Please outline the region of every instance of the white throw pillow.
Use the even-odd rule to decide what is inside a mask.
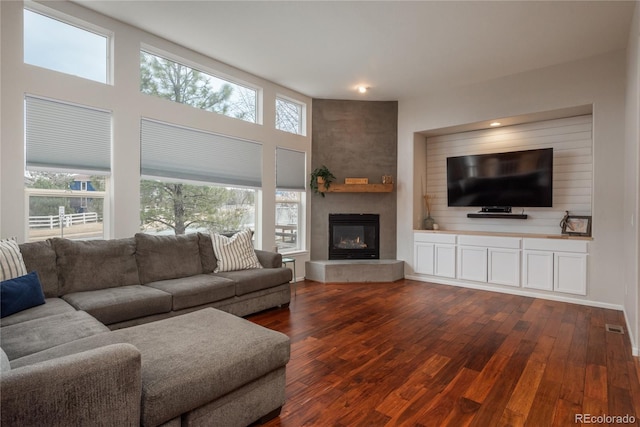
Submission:
[[[6,239],[0,240],[0,281],[16,278],[27,274],[27,270],[21,253],[18,244],[15,239]]]
[[[214,272],[222,272],[251,269],[259,268],[263,268],[256,255],[253,247],[251,230],[245,230],[235,234],[230,238],[225,236],[213,233],[211,235],[214,253],[217,259],[217,266]]]

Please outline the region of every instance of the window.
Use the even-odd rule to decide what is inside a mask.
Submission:
[[[302,219],[304,218],[303,205],[306,177],[305,171],[306,159],[305,153],[277,147],[276,152],[276,209],[275,240],[279,251],[285,253],[302,249],[303,223]]]
[[[276,100],[276,129],[300,135],[304,134],[303,127],[303,115],[304,107],[302,104],[279,97]]]
[[[26,171],[25,176],[25,188],[29,201],[28,226],[28,241],[37,241],[55,237],[61,237],[84,240],[104,237],[103,217],[106,180],[104,176],[90,176],[91,182],[86,190],[74,190],[74,184],[78,183],[78,179],[88,179],[83,175],[79,174],[36,171]]]
[[[24,9],[24,62],[33,65],[103,83],[108,83],[108,75],[109,37],[44,15],[35,11]]]
[[[111,112],[63,102],[27,96],[25,100],[25,131],[26,157],[25,190],[29,200],[28,228],[30,241],[41,240],[56,236],[81,239],[104,237],[103,217],[107,180],[110,170]]]
[[[141,123],[141,167],[143,178],[140,185],[141,195],[141,221],[143,231],[154,233],[172,232],[178,234],[199,231],[232,232],[245,228],[255,229],[255,205],[256,191],[262,184],[262,145],[253,142],[145,119]]]
[[[284,253],[300,250],[301,246],[300,219],[302,219],[302,192],[290,191],[276,191],[276,212],[275,239],[279,252]]]
[[[212,112],[254,123],[257,121],[257,90],[233,83],[213,76],[185,65],[141,50],[140,55],[141,76],[140,81],[140,91],[144,93]]]
[[[198,232],[205,232],[230,233],[249,228],[255,231],[255,189],[226,187],[217,185],[166,179],[143,179],[140,184],[141,200],[141,231],[152,234],[184,234]]]

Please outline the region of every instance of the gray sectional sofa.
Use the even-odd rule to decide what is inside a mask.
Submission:
[[[263,268],[215,273],[216,261],[210,236],[198,233],[184,236],[153,236],[141,234],[125,239],[85,241],[57,239],[19,245],[27,271],[37,271],[46,298],[45,303],[0,319],[0,343],[3,359],[0,383],[0,425],[45,425],[242,426],[277,415],[284,402],[285,367],[290,357],[290,342],[287,336],[254,324],[240,317],[273,307],[287,306],[290,300],[291,270],[281,267],[281,254],[255,250]]]

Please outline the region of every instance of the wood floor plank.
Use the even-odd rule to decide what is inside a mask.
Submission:
[[[270,310],[250,316],[248,320],[287,334],[291,339],[291,359],[287,367],[285,404],[279,417],[266,423],[266,427],[333,426],[457,426],[560,426],[575,425],[576,414],[632,415],[640,419],[640,362],[632,356],[628,336],[606,332],[605,323],[624,324],[624,316],[618,311],[443,285],[402,280],[390,283],[347,283],[325,284],[308,281],[300,282],[289,308]]]

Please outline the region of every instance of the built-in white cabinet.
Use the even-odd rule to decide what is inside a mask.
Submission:
[[[457,269],[458,278],[465,280],[469,280],[483,282],[487,282],[487,248],[472,246],[458,246],[457,249],[458,260]]]
[[[586,295],[587,273],[588,241],[579,240],[531,239],[524,239],[523,286],[527,288],[540,289],[582,295]]]
[[[587,291],[587,274],[588,240],[557,238],[537,238],[471,234],[437,233],[415,231],[414,236],[414,269],[417,274],[452,279],[451,283],[477,282],[524,288],[534,290],[586,295]]]
[[[437,234],[417,233],[414,239],[414,269],[417,273],[450,278],[455,278],[456,258],[455,235],[446,234]]]
[[[414,242],[414,269],[416,273],[431,275],[434,275],[434,248],[435,244],[426,242]]]
[[[522,283],[524,288],[528,288],[553,291],[553,282],[554,272],[553,268],[554,262],[553,252],[540,251],[536,250],[525,250],[523,253],[523,278]]]
[[[461,235],[458,238],[458,278],[467,280],[492,283],[511,286],[520,286],[520,253],[521,239],[513,237]]]
[[[456,268],[456,254],[455,245],[445,244],[435,244],[434,249],[434,275],[441,277],[455,278]]]
[[[490,283],[518,287],[520,286],[521,257],[521,253],[520,249],[506,248],[488,248],[488,277],[487,281]]]

